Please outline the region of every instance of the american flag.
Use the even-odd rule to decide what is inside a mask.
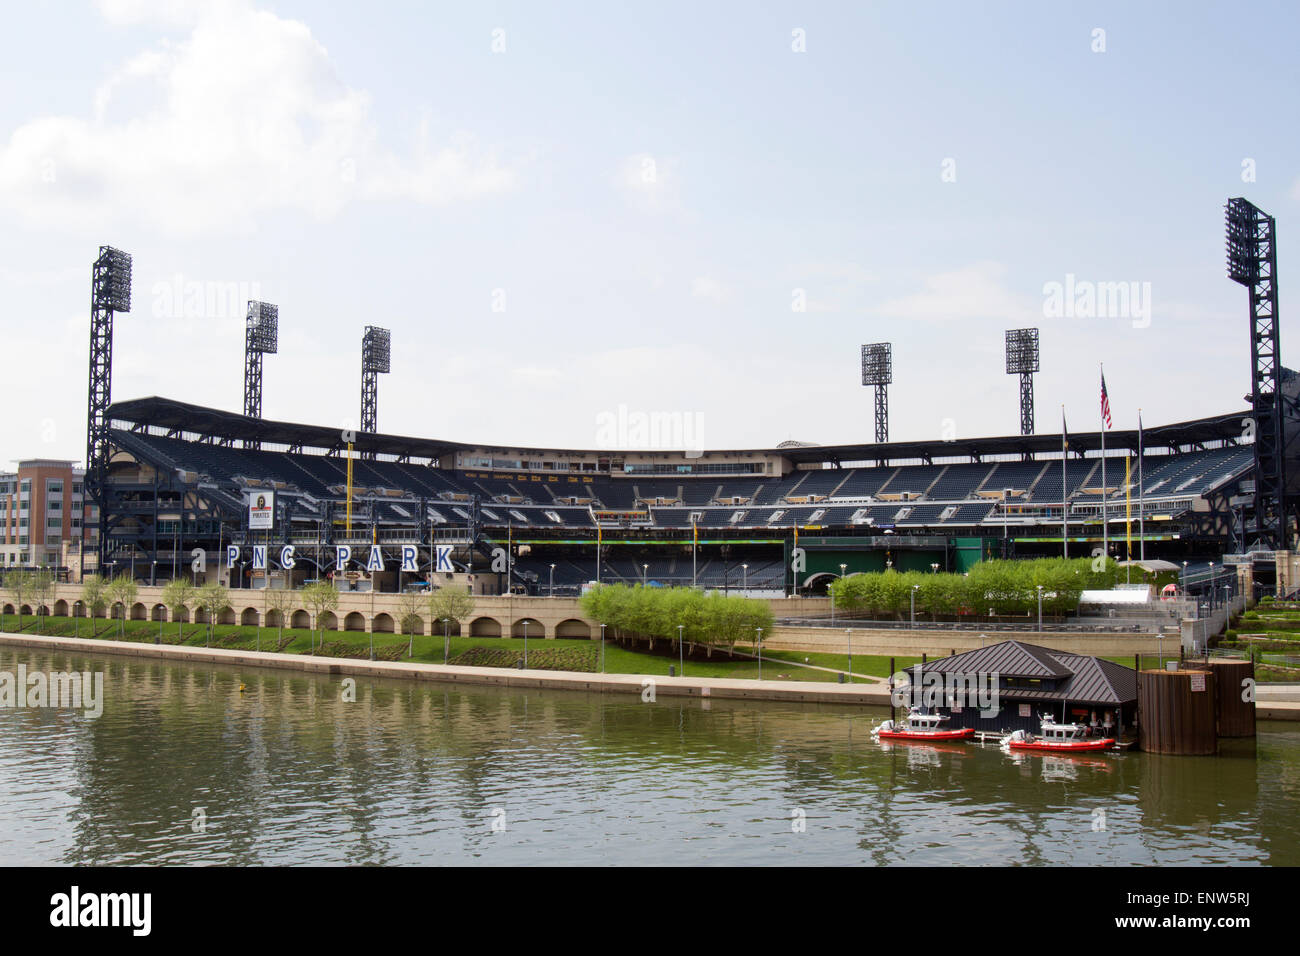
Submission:
[[[1101,416],[1104,421],[1107,428],[1112,427],[1112,420],[1107,390],[1103,373],[1101,376],[1101,383],[1100,404]]]

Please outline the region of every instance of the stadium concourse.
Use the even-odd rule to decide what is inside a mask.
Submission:
[[[989,556],[1060,556],[1064,525],[1071,557],[1101,553],[1103,507],[1108,515],[1108,553],[1125,558],[1126,518],[1136,558],[1142,528],[1145,556],[1180,563],[1248,548],[1252,529],[1238,510],[1254,469],[1252,446],[1241,439],[1243,412],[1145,429],[1140,480],[1135,458],[1136,432],[1107,433],[1104,481],[1099,433],[1070,433],[1064,464],[1061,434],[829,446],[790,444],[767,449],[691,452],[502,448],[277,422],[155,397],[112,404],[102,570],[152,583],[192,572],[194,548],[207,555],[206,574],[235,587],[280,586],[328,576],[347,589],[402,590],[450,580],[468,580],[476,593],[573,594],[592,581],[701,586],[770,595],[822,593],[837,574],[886,569],[960,571]],[[85,571],[94,570],[99,556],[87,553]],[[279,559],[292,544],[292,569]],[[797,546],[804,562],[790,561]]]

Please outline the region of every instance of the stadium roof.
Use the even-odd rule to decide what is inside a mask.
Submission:
[[[261,419],[155,396],[114,403],[108,411],[109,421],[176,432],[190,432],[220,440],[253,439],[268,443],[329,449],[345,446],[341,428]],[[749,454],[783,457],[795,463],[842,463],[859,461],[970,458],[977,460],[992,455],[1053,455],[1062,449],[1061,433],[1049,434],[903,442],[709,450],[730,455]],[[525,453],[576,452],[606,456],[620,449],[588,449],[487,445],[356,431],[353,444],[356,451],[435,459],[456,451],[480,451]],[[1143,429],[1144,448],[1196,449],[1212,442],[1239,441],[1242,435],[1242,420],[1251,414],[1244,411]],[[1100,432],[1069,432],[1068,448],[1077,455],[1101,448]],[[1106,447],[1115,450],[1138,450],[1137,430],[1111,430],[1106,433]],[[668,450],[647,448],[646,453],[677,454]]]

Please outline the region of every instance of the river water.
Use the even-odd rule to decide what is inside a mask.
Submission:
[[[1300,864],[1300,727],[1262,722],[1257,740],[1229,742],[1219,757],[1007,755],[993,745],[881,745],[868,736],[884,710],[748,702],[512,691],[361,678],[350,701],[341,678],[2,648],[0,671],[103,671],[105,706],[99,718],[51,708],[0,708],[0,864],[793,864]]]

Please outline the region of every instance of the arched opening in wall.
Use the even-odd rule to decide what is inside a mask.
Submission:
[[[167,615],[165,606],[161,604],[155,604],[151,611],[151,620],[155,622],[166,622],[167,618]]]
[[[592,634],[591,627],[584,621],[573,619],[569,619],[559,623],[556,627],[555,634],[556,638],[590,639]]]
[[[171,619],[172,623],[190,623],[190,613],[188,608],[183,605],[171,611]]]
[[[470,635],[480,637],[501,637],[501,624],[495,619],[487,616],[477,618],[471,622],[470,629]]]
[[[354,611],[347,614],[344,620],[344,630],[351,632],[364,632],[366,629],[364,616],[359,612]]]
[[[300,609],[293,612],[291,619],[291,627],[295,629],[311,629],[311,617],[308,611]]]
[[[200,607],[196,609],[194,616],[194,622],[197,624],[206,624],[210,622],[210,614],[207,608]]]
[[[394,620],[391,615],[382,612],[373,617],[372,628],[372,632],[377,633],[395,633]]]
[[[828,592],[828,587],[839,576],[829,572],[820,572],[809,577],[801,586],[803,593],[809,596],[826,596]]]
[[[439,618],[432,622],[432,634],[451,636],[460,636],[462,632],[460,621],[455,619],[443,619]],[[499,630],[496,636],[499,636]]]
[[[275,609],[271,609],[266,614],[266,619],[265,626],[269,628],[280,628],[283,617],[283,613]]]
[[[259,613],[256,608],[248,607],[243,610],[240,617],[240,624],[243,626],[256,626],[259,622]]]
[[[519,638],[526,636],[530,638],[546,638],[545,627],[536,619],[524,617],[515,621],[511,630],[512,637]]]
[[[223,625],[234,625],[236,622],[236,616],[233,608],[228,606],[220,612],[218,619],[218,624]]]
[[[6,603],[0,612],[6,615],[11,615],[16,614],[14,605]]]
[[[147,620],[147,611],[146,606],[142,603],[134,603],[131,608],[130,619],[134,621],[143,621]]]
[[[56,616],[68,616],[68,601],[61,599],[55,602],[53,610],[53,614]]]
[[[33,612],[31,606],[25,604],[20,607],[19,613],[23,615],[32,615]]]
[[[424,626],[422,618],[418,615],[406,615],[402,621],[402,634],[411,635],[424,635]]]
[[[321,614],[317,625],[319,630],[337,630],[338,624],[336,615],[333,612],[327,611]]]

